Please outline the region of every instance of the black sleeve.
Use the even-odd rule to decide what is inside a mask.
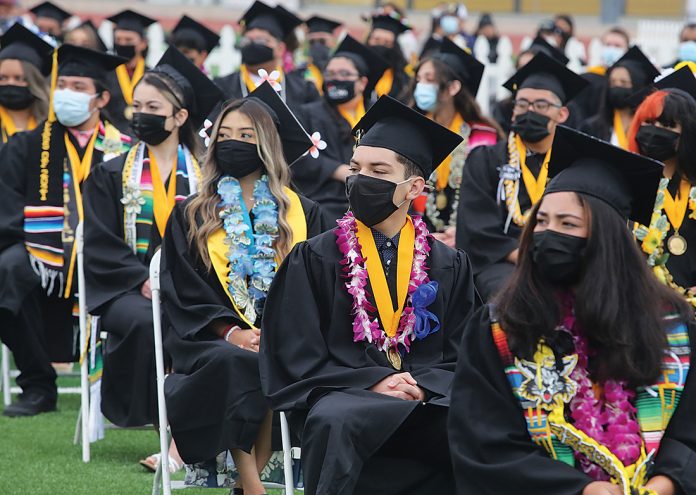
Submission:
[[[307,240],[327,230],[328,226],[328,223],[322,210],[316,202],[312,201],[300,195],[302,205],[305,215],[307,227]]]
[[[448,426],[450,438],[450,446],[458,493],[463,495],[473,493],[481,495],[514,495],[523,494],[548,495],[580,495],[585,486],[593,480],[573,467],[549,457],[543,448],[534,444],[529,436],[521,406],[513,394],[491,335],[488,307],[483,307],[469,322],[464,332],[453,387]]]
[[[38,164],[28,164],[27,148],[28,143],[25,133],[20,133],[13,136],[0,151],[0,193],[0,251],[12,245],[24,242],[24,207],[26,203],[26,174],[27,168],[34,165],[38,168]]]

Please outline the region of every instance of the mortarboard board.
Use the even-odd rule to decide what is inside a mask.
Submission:
[[[30,63],[39,69],[43,75],[48,75],[51,71],[52,65],[53,47],[34,33],[25,27],[20,23],[15,23],[10,27],[0,39],[0,60],[13,59],[24,61]]]
[[[332,34],[338,27],[342,26],[342,23],[318,16],[314,16],[305,21],[305,23],[308,27],[309,33],[313,33],[322,32]]]
[[[423,177],[428,178],[440,164],[463,140],[459,134],[453,132],[391,97],[384,95],[374,104],[353,129],[353,133],[358,139],[357,146],[369,146],[389,149],[415,163],[423,171]]]
[[[549,43],[541,36],[537,36],[532,42],[528,49],[530,51],[535,54],[540,52],[544,53],[556,61],[565,66],[569,63],[569,58],[560,50]]]
[[[260,29],[270,32],[277,40],[283,40],[298,26],[302,24],[302,20],[287,10],[281,7],[272,7],[258,0],[256,0],[248,10],[244,14],[238,23],[243,26],[245,31],[252,29]]]
[[[442,44],[442,39],[437,39],[432,36],[430,36],[426,41],[421,50],[419,59],[423,59],[434,54],[435,52],[439,51]]]
[[[630,152],[588,135],[560,124],[556,129],[549,164],[549,175],[552,179],[546,187],[545,194],[556,192],[574,192],[592,196],[613,207],[622,217],[636,221],[644,225],[649,225],[653,211],[659,183],[663,173],[663,165],[655,160]]]
[[[687,65],[675,71],[674,71],[650,85],[641,89],[628,98],[628,102],[635,107],[639,106],[644,99],[653,92],[657,90],[662,90],[677,89],[682,91],[689,95],[696,100],[696,77],[692,71]]]
[[[58,50],[58,76],[76,76],[87,77],[104,82],[110,72],[127,61],[125,58],[111,55],[87,48],[64,43]]]
[[[513,92],[526,88],[543,89],[551,91],[558,96],[564,105],[589,84],[586,80],[542,52],[536,54],[532,60],[516,72],[503,86]]]
[[[462,49],[453,42],[447,38],[444,38],[439,53],[432,55],[432,58],[442,61],[452,69],[472,96],[475,97],[481,81],[485,66],[473,56]]]
[[[351,35],[347,35],[338,46],[333,54],[330,58],[343,57],[348,58],[355,64],[357,69],[361,76],[366,76],[368,79],[368,88],[377,83],[388,67],[387,63],[373,51],[350,36]]]
[[[144,35],[146,28],[157,21],[156,20],[131,10],[128,9],[107,18],[107,19],[115,24],[114,30],[120,30],[133,31],[139,33],[140,35]]]
[[[100,35],[97,28],[91,20],[87,19],[78,26],[78,27],[92,30],[94,32],[99,51],[106,53],[108,49],[106,45]]]
[[[172,43],[176,46],[184,46],[188,48],[194,48],[197,46],[205,47],[205,51],[210,52],[219,44],[220,36],[205,26],[184,14],[172,31]],[[185,42],[195,43],[195,46],[187,46]]]
[[[190,117],[195,128],[199,128],[214,108],[223,98],[222,90],[212,81],[182,53],[173,46],[169,46],[154,68],[150,72],[161,72],[173,79],[183,92],[185,100],[182,104],[189,110]]]
[[[39,4],[29,10],[37,17],[43,17],[50,18],[56,20],[61,23],[73,16],[71,13],[66,11],[53,3],[47,1]]]
[[[411,28],[400,20],[390,15],[380,14],[372,17],[371,20],[372,24],[371,29],[382,29],[390,31],[397,37]]]
[[[277,126],[286,162],[290,165],[296,161],[308,151],[313,145],[311,138],[292,112],[278,94],[268,82],[264,82],[253,91],[249,93],[246,98],[256,100],[262,103],[269,113]]]
[[[607,69],[607,73],[618,67],[622,67],[626,68],[631,76],[633,87],[636,90],[649,84],[661,73],[640,49],[634,45],[618,60],[612,66]]]

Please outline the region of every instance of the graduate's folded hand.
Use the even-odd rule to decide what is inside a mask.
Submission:
[[[617,485],[608,482],[600,481],[596,481],[588,484],[583,490],[582,495],[623,495],[623,490]]]
[[[142,284],[141,289],[141,295],[146,298],[151,300],[152,298],[152,294],[150,282],[149,278]]]
[[[242,349],[249,350],[255,352],[259,352],[260,334],[260,330],[256,329],[240,329],[231,333],[228,342],[241,348]]]
[[[425,394],[422,389],[418,386],[416,380],[407,372],[392,375],[385,378],[369,389],[374,392],[405,400],[412,400],[425,401]]]

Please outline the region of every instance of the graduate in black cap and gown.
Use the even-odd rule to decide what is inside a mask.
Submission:
[[[126,63],[116,68],[115,72],[110,75],[110,84],[113,94],[112,100],[108,109],[116,126],[125,131],[129,130],[129,125],[133,112],[132,104],[133,100],[133,90],[147,69],[145,59],[148,47],[147,28],[156,22],[156,20],[131,10],[125,10],[108,18],[114,24],[113,31],[113,50],[119,56],[128,59]]]
[[[607,69],[606,74],[607,85],[602,95],[601,108],[596,115],[586,120],[577,128],[581,131],[620,147],[628,150],[628,143],[627,134],[637,105],[632,104],[632,96],[640,90],[650,85],[660,72],[637,46],[633,46],[614,64]]]
[[[74,45],[81,46],[106,53],[108,49],[100,35],[97,28],[91,20],[88,19],[76,27],[66,32],[65,37],[65,43]]]
[[[512,131],[507,140],[492,146],[480,146],[469,155],[462,177],[456,232],[456,246],[465,250],[471,258],[476,277],[477,287],[484,300],[490,299],[510,276],[517,261],[518,238],[527,218],[528,211],[542,197],[548,176],[548,160],[556,126],[566,121],[570,115],[566,103],[586,85],[585,81],[541,51],[503,86],[516,93],[512,122]]]
[[[659,283],[647,268],[626,221],[646,222],[651,216],[663,165],[560,125],[556,131],[548,174],[553,177],[523,232],[514,277],[492,304],[481,309],[466,327],[460,348],[448,425],[458,493],[489,495],[593,495],[608,494],[655,495],[696,493],[696,380],[691,376],[690,359],[696,336],[693,311],[682,298]]]
[[[204,63],[211,51],[219,45],[220,36],[205,26],[184,14],[172,31],[170,43],[182,52],[196,66],[205,73]]]
[[[205,118],[222,97],[220,89],[211,81],[176,48],[170,47],[154,69],[147,71],[134,90],[132,129],[139,141],[130,151],[99,166],[90,177],[85,186],[85,270],[87,305],[90,314],[100,316],[101,328],[110,335],[103,350],[104,367],[102,382],[102,411],[110,421],[122,427],[139,426],[155,422],[157,412],[152,327],[152,308],[149,284],[149,264],[153,254],[159,249],[169,216],[176,203],[198,190],[203,175],[197,159],[200,154],[197,131]]]
[[[307,29],[306,40],[308,60],[304,66],[296,69],[303,72],[305,79],[312,82],[320,93],[323,94],[323,73],[337,44],[337,39],[334,33],[338,28],[342,26],[342,23],[319,16],[313,16],[305,21]]]
[[[216,471],[216,456],[222,453],[222,474],[227,451],[231,451],[240,478],[235,486],[248,494],[264,493],[259,477],[271,454],[271,411],[261,391],[258,364],[259,336],[267,291],[276,269],[293,245],[321,233],[324,224],[318,206],[290,189],[288,163],[292,163],[312,146],[311,139],[269,83],[264,83],[245,98],[231,102],[224,107],[213,128],[202,181],[196,195],[175,207],[165,235],[162,251],[162,287],[166,328],[165,347],[172,359],[173,373],[166,378],[165,389],[169,421],[174,439],[187,466],[187,484],[208,484],[207,473]],[[224,485],[231,483],[229,471]]]
[[[0,148],[17,132],[32,130],[47,117],[50,100],[48,83],[46,77],[50,74],[52,66],[53,47],[21,24],[15,23],[0,39],[0,133],[1,137]]]
[[[311,82],[305,80],[302,73],[297,72],[285,73],[282,68],[282,58],[285,48],[284,40],[297,27],[303,23],[299,18],[282,7],[271,7],[257,0],[245,13],[239,21],[243,29],[241,48],[242,65],[238,71],[216,80],[228,100],[241,98],[246,96],[265,80],[259,74],[260,69],[270,76],[277,71],[278,79],[272,84],[291,110],[298,113],[301,105],[319,99],[319,93]]]
[[[59,42],[62,42],[64,34],[63,26],[66,21],[74,15],[53,3],[46,1],[33,7],[28,11],[35,15],[34,21],[34,25],[38,28],[40,32],[48,34]]]
[[[280,268],[272,284],[264,314],[260,362],[263,389],[274,410],[288,411],[292,431],[300,436],[306,493],[313,494],[391,493],[453,493],[446,424],[451,381],[462,327],[478,304],[467,254],[453,250],[431,237],[422,219],[408,216],[410,203],[421,194],[427,177],[461,141],[461,137],[388,96],[382,96],[353,130],[360,139],[352,158],[347,190],[352,212],[338,221],[338,227],[296,246]]]
[[[411,28],[403,22],[394,14],[378,14],[371,18],[371,28],[367,40],[367,45],[371,48],[388,64],[388,68],[376,84],[375,88],[378,98],[385,94],[405,102],[408,98],[407,92],[411,78],[405,71],[408,63],[398,41],[399,36]]]
[[[56,394],[55,373],[50,363],[72,361],[77,355],[73,316],[76,311],[75,230],[83,218],[82,185],[95,165],[127,151],[130,145],[130,138],[122,134],[101,115],[110,98],[106,83],[107,74],[123,62],[121,58],[70,45],[62,45],[58,51],[58,75],[51,116],[32,131],[15,134],[0,152],[0,240],[0,309],[1,313],[0,338],[13,351],[20,373],[17,382],[24,392],[17,403],[5,409],[4,415],[31,415],[55,408]]]
[[[351,130],[363,117],[371,105],[374,86],[387,68],[386,63],[371,50],[348,35],[337,48],[326,66],[323,97],[302,107],[302,119],[305,127],[310,133],[319,132],[323,141],[328,145],[320,152],[318,157],[306,156],[291,169],[294,182],[302,193],[320,204],[331,226],[335,225],[335,220],[342,217],[348,208],[348,202],[345,193],[345,181],[349,174],[350,162],[355,144]]]

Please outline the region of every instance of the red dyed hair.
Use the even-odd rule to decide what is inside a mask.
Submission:
[[[637,109],[635,113],[629,129],[627,137],[629,150],[635,153],[640,153],[636,139],[636,135],[641,126],[646,122],[650,123],[659,120],[664,108],[664,100],[668,93],[665,91],[656,91],[648,96]]]

